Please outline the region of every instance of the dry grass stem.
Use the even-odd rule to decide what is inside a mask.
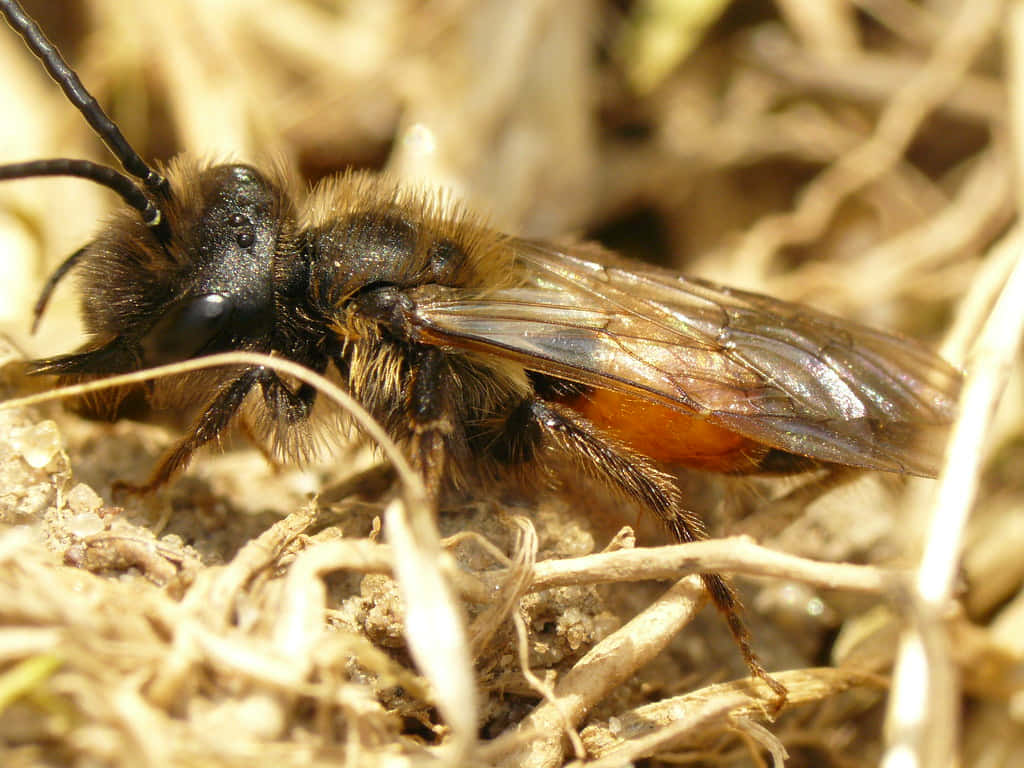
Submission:
[[[563,751],[562,735],[566,727],[576,727],[587,713],[612,690],[620,685],[654,657],[693,617],[706,598],[699,577],[689,576],[677,583],[638,616],[596,645],[565,674],[551,693],[552,698],[541,703],[519,724],[518,729],[528,740],[524,742],[517,734],[508,734],[489,746],[485,755],[501,766],[526,765],[537,768],[562,764]],[[503,747],[507,744],[511,749],[503,755]]]
[[[1024,332],[1024,252],[1017,248],[1014,264],[968,356],[967,374],[961,399],[961,410],[950,439],[945,466],[940,476],[912,599],[920,602],[911,613],[917,620],[903,640],[894,673],[894,692],[888,719],[891,736],[888,759],[895,764],[910,753],[917,765],[953,764],[959,730],[957,725],[959,681],[943,619],[951,599],[968,520],[980,483],[984,452],[996,408],[1018,356]],[[1024,5],[1015,5],[1010,15],[1009,42],[1017,165],[1019,179],[1024,168],[1024,71]]]

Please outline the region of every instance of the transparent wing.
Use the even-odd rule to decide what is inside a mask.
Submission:
[[[471,298],[460,291],[429,286],[415,293],[415,320],[423,337],[434,342],[513,360],[531,370],[582,383],[644,397],[693,414],[763,444],[808,458],[860,467],[925,475],[935,474],[959,388],[960,372],[914,340],[883,333],[798,305],[747,292],[728,289],[652,267],[612,262],[613,257],[591,246],[561,247],[535,241],[511,240],[523,278],[518,286]]]

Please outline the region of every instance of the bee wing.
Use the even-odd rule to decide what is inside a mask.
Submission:
[[[616,264],[610,255],[590,246],[560,248],[535,241],[511,240],[523,278],[517,286],[477,296],[432,286],[416,297],[416,322],[424,340],[516,361],[529,370],[649,399],[699,416],[716,425],[782,451],[828,462],[921,475],[935,475],[959,388],[960,372],[914,340],[876,331],[805,307],[752,293],[724,288],[653,267]]]

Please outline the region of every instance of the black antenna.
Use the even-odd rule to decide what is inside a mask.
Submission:
[[[30,50],[42,63],[46,71],[61,88],[70,102],[78,109],[99,137],[119,160],[126,171],[142,181],[147,189],[162,196],[166,196],[168,191],[166,179],[145,163],[130,145],[114,122],[106,115],[97,101],[87,90],[57,49],[46,37],[35,21],[24,10],[16,0],[0,0],[0,9],[4,14],[9,24],[22,38]]]
[[[152,226],[158,226],[161,220],[161,213],[156,205],[131,178],[112,168],[86,160],[62,158],[53,158],[0,165],[0,181],[5,180],[44,176],[72,176],[86,179],[107,187],[116,193],[131,207],[139,211],[144,222]]]
[[[31,330],[33,334],[37,331],[39,324],[51,297],[58,284],[77,264],[88,252],[87,246],[77,250],[62,263],[49,277],[43,287],[33,309]]]
[[[172,191],[166,179],[142,160],[67,63],[56,48],[16,0],[0,0],[0,11],[32,52],[42,63],[46,71],[85,118],[96,134],[119,160],[126,171],[142,182],[142,187],[129,176],[113,168],[85,160],[61,158],[44,159],[0,165],[0,180],[45,176],[69,176],[87,179],[111,189],[128,205],[138,211],[143,222],[151,228],[160,242],[166,244],[171,236],[168,224],[155,198],[169,201]],[[56,286],[86,253],[84,248],[73,253],[48,279],[34,308],[32,328],[34,332]]]

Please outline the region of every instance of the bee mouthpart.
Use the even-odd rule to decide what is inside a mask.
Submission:
[[[138,354],[119,338],[103,346],[74,353],[30,361],[28,365],[28,375],[109,375],[139,370],[141,361]]]

